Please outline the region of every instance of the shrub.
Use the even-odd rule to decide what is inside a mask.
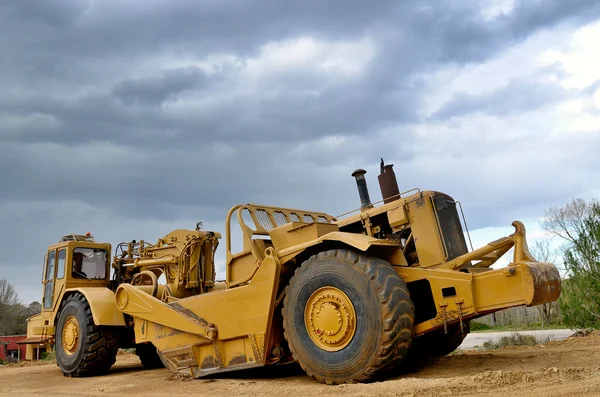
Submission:
[[[484,323],[473,321],[471,321],[470,324],[470,329],[471,331],[475,331],[488,330],[492,328],[488,325]]]
[[[487,341],[483,343],[483,350],[493,350],[505,347],[514,346],[532,346],[536,345],[540,343],[535,336],[531,335],[527,335],[516,333],[514,333],[509,336],[505,336],[500,338],[498,342]]]

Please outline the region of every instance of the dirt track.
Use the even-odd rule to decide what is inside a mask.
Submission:
[[[101,377],[74,379],[64,378],[55,364],[41,363],[26,363],[0,367],[0,395],[25,395],[68,396],[113,394],[124,395],[182,395],[186,394],[228,396],[264,395],[289,397],[322,395],[327,396],[437,396],[441,395],[514,396],[600,396],[600,334],[585,337],[571,338],[561,342],[551,342],[544,346],[509,348],[491,352],[466,352],[442,358],[416,371],[397,376],[386,381],[368,384],[329,386],[319,384],[309,379],[292,366],[275,374],[271,371],[232,373],[214,379],[192,380],[173,379],[168,369],[144,370],[134,354],[119,354],[117,363],[109,375]]]

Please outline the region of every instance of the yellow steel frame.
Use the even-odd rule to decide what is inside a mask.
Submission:
[[[125,284],[120,285],[116,293],[117,306],[123,312],[136,317],[135,328],[136,342],[152,342],[162,354],[171,369],[188,373],[196,377],[215,372],[264,365],[271,350],[271,337],[270,332],[274,311],[281,264],[274,254],[272,249],[267,249],[265,255],[250,283],[238,287],[215,291],[183,299],[167,304],[141,291],[136,287]]]
[[[175,372],[186,372],[197,378],[211,373],[264,365],[279,360],[277,343],[282,340],[281,330],[273,326],[275,310],[286,292],[279,284],[284,264],[293,270],[294,258],[308,249],[323,244],[340,243],[388,260],[406,283],[427,279],[435,309],[431,317],[415,325],[414,336],[420,336],[432,330],[463,322],[502,309],[519,305],[535,305],[556,300],[560,293],[560,278],[553,264],[537,262],[528,251],[523,223],[514,221],[515,233],[449,261],[444,260],[440,241],[431,225],[436,222],[431,203],[423,198],[431,196],[432,192],[422,192],[417,196],[388,204],[355,216],[365,227],[365,234],[339,232],[348,222],[340,222],[326,213],[247,204],[233,207],[228,213],[226,223],[226,289],[218,288],[193,296],[161,300],[156,275],[146,271],[150,276],[153,285],[120,284],[115,294],[99,282],[97,287],[88,288],[67,276],[65,286],[57,295],[80,291],[90,302],[95,324],[125,326],[124,313],[133,317],[136,343],[152,342],[168,367]],[[388,212],[388,219],[393,231],[398,231],[410,224],[413,232],[420,231],[412,238],[419,239],[423,252],[418,252],[421,263],[409,266],[399,241],[374,238],[377,231],[368,218],[374,211]],[[133,265],[151,267],[164,264],[180,266],[179,254],[186,251],[184,243],[204,236],[204,232],[177,230],[166,237],[169,243],[163,247],[159,243],[153,250],[162,253],[156,257],[148,254],[142,259],[132,259]],[[234,255],[231,250],[231,219],[235,214],[242,230],[243,251]],[[495,270],[488,269],[511,248],[515,248],[513,262],[506,268]],[[183,277],[175,283],[180,286],[186,278],[186,288],[199,286],[207,280]],[[200,251],[191,261],[185,275],[200,264]],[[328,343],[343,347],[346,341],[333,338]],[[31,328],[38,328],[43,316],[31,320]],[[44,332],[54,334],[54,324],[51,320]],[[348,310],[348,331],[352,328],[349,320],[355,316]],[[248,225],[244,220],[244,214],[248,215],[254,225]],[[99,244],[77,241],[79,245]],[[176,240],[183,248],[173,247]]]
[[[525,235],[525,227],[520,221],[515,221],[511,224],[515,229],[515,233],[507,237],[503,237],[495,241],[490,243],[483,247],[461,256],[443,264],[437,269],[459,269],[467,267],[473,261],[478,261],[471,267],[482,268],[486,268],[492,265],[509,250],[514,247],[514,254],[513,263],[517,263],[523,261],[535,261],[532,255],[529,251]]]
[[[415,325],[414,334],[418,336],[437,328],[444,327],[453,323],[464,321],[510,307],[522,305],[533,306],[556,300],[560,294],[560,280],[557,269],[551,264],[540,262],[522,262],[511,264],[509,267],[477,273],[469,273],[440,269],[424,269],[413,267],[394,267],[406,283],[424,279],[429,281],[437,313],[435,317]],[[453,286],[457,294],[444,298],[442,290]]]
[[[251,243],[254,236],[268,236],[270,230],[292,222],[303,223],[329,223],[335,219],[327,213],[270,206],[263,206],[251,204],[233,206],[228,213],[226,220],[226,262],[228,266],[234,260],[234,255],[231,250],[231,220],[234,213],[242,230],[244,251],[251,250],[255,257],[260,258],[264,253],[256,251],[256,246]],[[254,224],[254,228],[245,223],[243,216],[246,210]],[[304,217],[309,217],[312,221],[306,222]]]

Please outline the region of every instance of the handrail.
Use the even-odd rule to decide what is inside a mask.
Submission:
[[[536,261],[529,251],[527,245],[525,228],[521,221],[515,221],[511,224],[515,229],[514,233],[507,237],[503,237],[499,239],[489,243],[485,246],[471,252],[467,253],[441,265],[439,268],[457,269],[469,262],[475,260],[480,260],[472,266],[478,268],[489,267],[492,265],[509,250],[514,247],[513,263],[528,261]]]
[[[226,233],[226,265],[230,265],[229,264],[232,258],[231,247],[231,218],[234,212],[235,211],[243,205],[236,205],[229,210],[226,219],[226,223],[225,227]]]
[[[401,198],[402,195],[415,191],[418,193],[421,191],[420,188],[412,188],[412,189],[402,192],[396,195],[391,196],[385,199],[382,199],[371,204],[373,205],[373,206],[382,202],[389,199]],[[357,208],[342,214],[338,215],[333,218],[334,220],[338,220],[338,218],[342,217],[349,214],[353,213],[357,211],[361,211],[362,209],[361,208]]]
[[[471,240],[470,235],[467,224],[464,214],[461,202],[459,201],[454,202],[459,205],[459,206],[465,227],[466,232],[468,237],[471,248],[471,251],[473,251],[473,245]]]
[[[237,219],[242,231],[242,236],[245,250],[252,248],[252,236],[257,235],[268,236],[271,228],[279,227],[286,223],[293,222],[309,223],[332,222],[335,218],[326,213],[321,212],[280,207],[251,204],[241,204],[233,207],[229,210],[226,220],[226,263],[228,266],[234,256],[231,250],[231,219],[237,210]],[[247,210],[254,224],[252,228],[243,219],[243,210]],[[285,219],[284,223],[277,221],[276,215],[281,216]],[[310,222],[306,221],[304,217],[309,217],[312,221]],[[259,214],[262,210],[263,214]],[[258,216],[262,216],[261,220]],[[268,217],[265,220],[264,216]]]

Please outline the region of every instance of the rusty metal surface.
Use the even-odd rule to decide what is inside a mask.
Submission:
[[[380,171],[380,175],[378,176],[378,180],[383,200],[386,204],[392,201],[396,200],[400,198],[399,186],[398,185],[395,173],[393,169],[393,164],[384,165],[383,159],[381,159]]]
[[[251,345],[252,351],[254,356],[255,362],[260,363],[264,363],[264,339],[263,334],[259,334],[256,336],[253,334],[249,334],[248,339]]]
[[[254,368],[263,366],[263,363],[258,363],[250,362],[252,363],[239,364],[227,367],[219,367],[204,369],[197,367],[191,367],[192,376],[195,378],[199,378],[211,375],[217,373],[221,373]]]
[[[554,301],[557,300],[561,292],[561,280],[560,275],[557,269],[553,264],[544,262],[532,262],[526,264],[531,274],[534,288],[534,292],[532,302],[527,306],[533,306]]]

